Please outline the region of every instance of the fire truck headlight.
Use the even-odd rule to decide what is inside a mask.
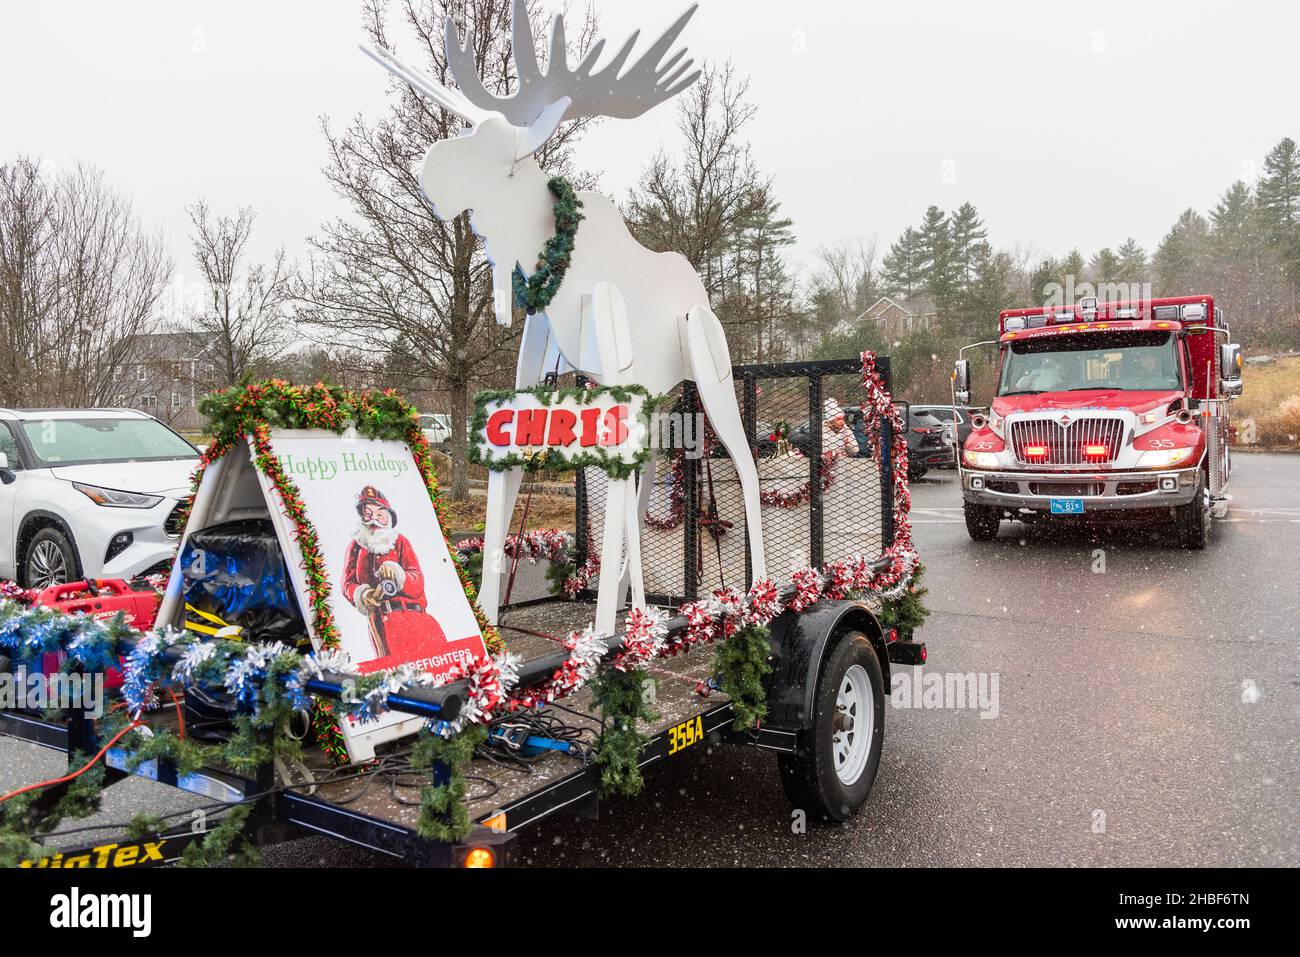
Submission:
[[[1176,448],[1151,450],[1142,452],[1137,463],[1137,468],[1167,468],[1179,465],[1190,459],[1195,452],[1195,448]]]
[[[987,469],[994,469],[998,467],[998,458],[996,454],[991,452],[986,452],[967,450],[963,454],[964,460],[967,466],[974,468]]]

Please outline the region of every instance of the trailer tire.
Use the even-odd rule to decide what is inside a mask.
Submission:
[[[778,763],[785,791],[794,808],[805,810],[814,819],[839,822],[847,820],[868,798],[878,769],[884,737],[885,693],[881,664],[871,643],[862,632],[852,631],[845,633],[824,662],[814,694],[813,727],[800,731],[796,752],[779,755]]]
[[[963,504],[965,521],[968,533],[972,540],[982,542],[995,540],[999,531],[1001,520],[1000,510],[994,506],[977,505],[966,500]]]

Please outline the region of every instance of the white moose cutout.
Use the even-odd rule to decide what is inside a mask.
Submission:
[[[549,179],[532,157],[563,121],[596,115],[635,118],[689,86],[700,76],[682,50],[666,55],[697,7],[693,5],[625,72],[620,73],[639,35],[634,32],[605,67],[594,70],[605,41],[596,42],[574,71],[568,68],[562,15],[553,22],[547,73],[539,67],[524,0],[515,0],[511,35],[520,88],[504,99],[487,92],[475,71],[472,34],[462,44],[450,19],[445,38],[448,65],[460,89],[450,89],[401,64],[385,49],[362,49],[426,98],[470,123],[458,138],[433,143],[424,160],[419,183],[435,215],[446,221],[470,209],[473,231],[483,239],[493,272],[495,314],[500,324],[511,324],[512,275],[517,266],[530,275],[555,225]],[[717,436],[732,457],[743,493],[754,578],[766,577],[760,518],[759,479],[735,397],[730,356],[722,326],[709,307],[706,289],[684,256],[647,250],[634,239],[616,206],[602,194],[581,192],[584,218],[578,228],[570,268],[550,306],[526,319],[516,373],[516,388],[539,384],[561,359],[561,371],[575,370],[604,384],[636,382],[655,395],[691,379]],[[638,534],[654,481],[655,460],[644,468],[638,493],[633,479],[610,482],[595,627],[611,634],[616,610],[630,582],[633,605],[643,605]],[[504,542],[524,471],[490,472],[480,602],[489,621],[497,622]],[[627,536],[627,565],[620,562]]]

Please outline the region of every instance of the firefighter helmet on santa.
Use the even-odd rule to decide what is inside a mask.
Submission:
[[[374,485],[367,485],[361,491],[358,496],[356,507],[358,514],[364,519],[366,505],[376,505],[387,510],[390,516],[390,525],[394,528],[397,524],[397,516],[388,499]]]

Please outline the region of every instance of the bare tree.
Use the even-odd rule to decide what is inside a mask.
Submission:
[[[760,177],[742,132],[757,110],[748,100],[749,79],[738,75],[731,64],[707,66],[699,79],[678,101],[678,128],[686,142],[680,149],[659,151],[628,200],[626,215],[635,236],[646,247],[661,251],[674,250],[686,257],[705,282],[711,296],[720,294],[727,277],[721,262],[730,240],[757,214],[770,205],[769,182]]]
[[[444,394],[454,423],[467,420],[471,390],[510,379],[521,322],[508,329],[494,322],[490,267],[465,213],[445,223],[436,218],[423,197],[414,169],[432,142],[459,135],[463,122],[422,100],[404,85],[394,84],[394,100],[386,116],[372,125],[358,116],[339,134],[321,120],[329,154],[324,173],[334,189],[350,205],[354,218],[331,221],[310,242],[313,252],[309,269],[298,289],[301,319],[317,338],[334,349],[343,348],[377,368],[413,379],[402,384],[407,392],[431,391]],[[419,59],[413,64],[446,86],[454,86],[442,47],[446,20],[473,27],[475,61],[486,88],[500,97],[511,94],[517,83],[509,38],[511,0],[365,0],[363,26],[371,42],[394,49],[397,32],[413,36]],[[549,171],[571,175],[571,148],[592,120],[566,123],[536,156]],[[468,496],[464,429],[453,429],[453,499]],[[574,52],[587,49],[596,34],[596,19],[590,10],[573,44]],[[542,3],[530,0],[528,7],[536,39],[542,37]],[[390,5],[397,9],[397,27],[389,25]],[[416,60],[402,48],[403,59]]]
[[[147,235],[139,225],[128,197],[107,185],[101,172],[79,165],[57,179],[47,181],[37,160],[23,157],[0,167],[0,361],[0,402],[17,405],[103,406],[123,394],[124,370],[143,358],[145,337],[159,328],[159,306],[173,269],[160,234]]]
[[[196,329],[212,338],[213,386],[223,387],[235,384],[247,375],[262,372],[282,355],[289,344],[288,323],[294,292],[294,269],[288,264],[283,246],[277,249],[269,263],[246,263],[255,214],[249,207],[241,208],[236,217],[214,216],[202,199],[187,210],[193,227],[191,238],[194,260],[203,276],[206,287],[202,304],[191,317]]]

